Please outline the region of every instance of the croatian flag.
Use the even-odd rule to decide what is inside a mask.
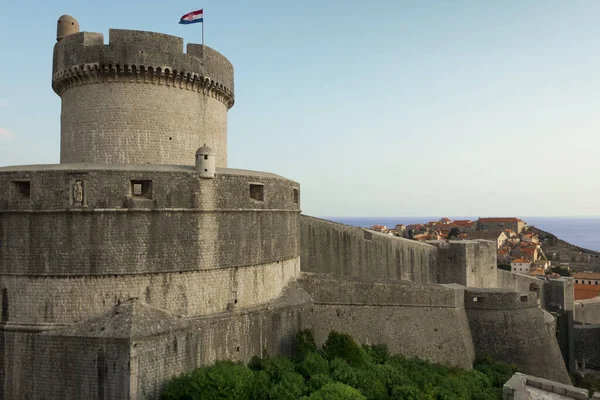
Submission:
[[[179,24],[190,24],[194,23],[203,22],[203,9],[195,11],[194,11],[184,15],[181,18]]]

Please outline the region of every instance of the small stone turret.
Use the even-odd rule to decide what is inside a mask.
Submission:
[[[196,169],[200,174],[200,178],[211,179],[215,177],[216,161],[215,156],[216,154],[214,150],[205,144],[196,151]]]
[[[59,41],[65,37],[79,32],[80,30],[79,24],[77,20],[71,16],[67,15],[63,15],[58,19],[57,24],[57,36],[56,40]]]

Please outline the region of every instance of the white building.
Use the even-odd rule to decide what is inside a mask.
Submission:
[[[512,272],[521,274],[525,274],[527,275],[529,274],[531,270],[531,266],[532,262],[530,260],[522,258],[514,259],[511,263],[511,268]]]

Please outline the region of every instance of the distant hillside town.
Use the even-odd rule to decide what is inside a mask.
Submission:
[[[437,221],[406,225],[398,224],[391,228],[381,225],[373,225],[370,230],[423,242],[443,240],[472,240],[481,239],[497,242],[497,263],[500,268],[524,275],[545,277],[572,276],[575,280],[575,300],[591,298],[600,295],[600,269],[598,265],[599,257],[597,253],[576,247],[558,239],[554,236],[529,225],[524,221],[515,217],[480,218],[476,220],[453,220],[444,217]]]

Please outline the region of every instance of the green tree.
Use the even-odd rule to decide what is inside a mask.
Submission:
[[[221,361],[208,368],[202,368],[195,371],[192,374],[177,378],[168,383],[161,397],[164,400],[192,400],[209,398],[214,399],[249,399],[249,395],[253,386],[254,378],[252,371],[245,366],[226,361]]]
[[[309,400],[366,400],[366,397],[362,395],[359,391],[349,386],[339,382],[325,384],[321,389],[313,393],[309,398]]]
[[[315,375],[321,374],[324,375],[329,375],[329,365],[328,361],[319,354],[315,352],[311,353],[308,353],[304,359],[297,367],[297,372],[303,375],[307,379]]]
[[[296,338],[296,344],[298,356],[302,359],[303,357],[312,352],[316,352],[317,348],[312,331],[310,330],[302,330],[297,333]]]
[[[367,359],[366,351],[358,345],[349,335],[333,331],[332,330],[323,346],[323,351],[325,356],[328,360],[332,360],[336,358],[341,358],[353,366],[363,365]]]
[[[461,232],[459,228],[455,227],[453,227],[448,234],[448,240],[454,239],[458,239]]]

